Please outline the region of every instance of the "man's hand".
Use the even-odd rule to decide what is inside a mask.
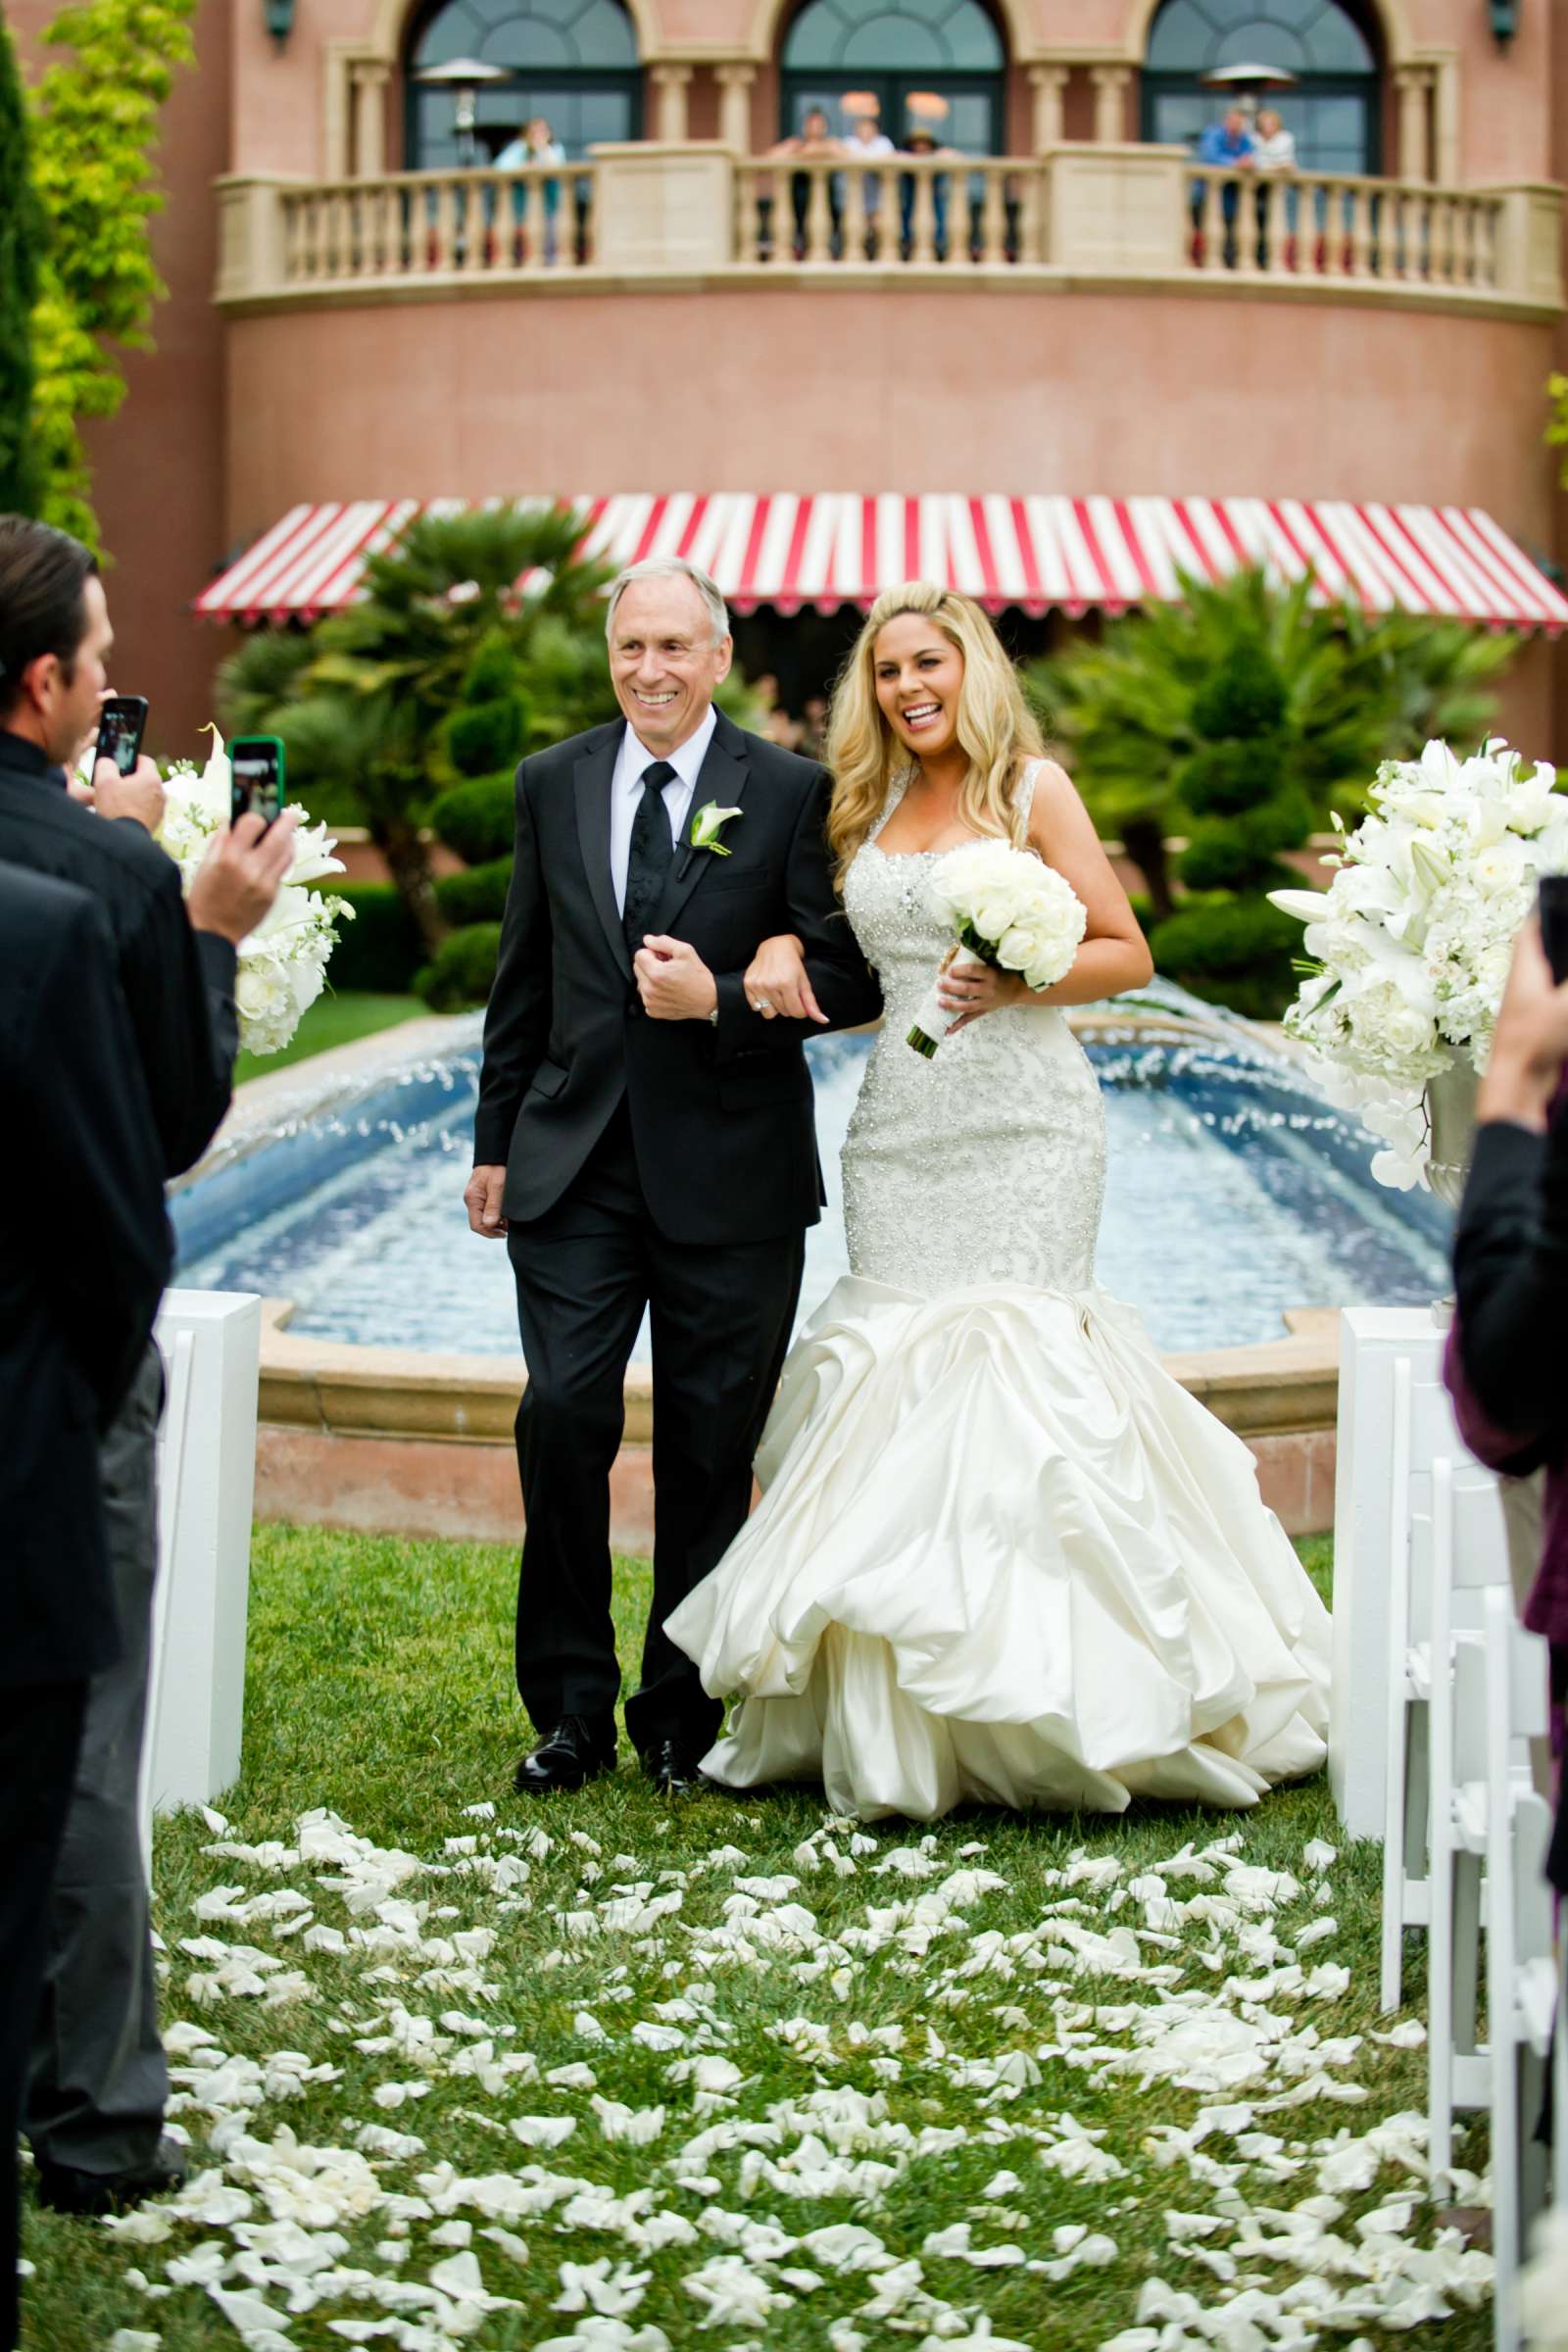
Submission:
[[[1478,1096],[1477,1116],[1480,1121],[1508,1120],[1544,1132],[1549,1107],[1568,1064],[1568,984],[1556,987],[1541,940],[1539,921],[1533,917],[1519,937],[1494,1034],[1491,1059]]]
[[[114,761],[106,758],[95,761],[90,793],[83,795],[103,817],[129,818],[142,823],[150,833],[156,834],[163,822],[168,798],[154,760],[143,754],[128,776],[122,775]]]
[[[479,1164],[474,1166],[465,1190],[464,1199],[471,1231],[485,1238],[505,1238],[509,1223],[501,1212],[506,1173],[505,1165]]]
[[[712,974],[690,945],[665,936],[648,936],[634,958],[634,971],[644,1009],[650,1018],[668,1020],[707,1019],[717,1005],[717,988]]]
[[[292,859],[297,814],[287,810],[267,826],[259,815],[248,812],[214,840],[191,885],[186,906],[193,928],[228,939],[236,948],[260,925],[274,904]]]

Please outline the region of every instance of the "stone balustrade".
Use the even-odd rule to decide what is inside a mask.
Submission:
[[[1035,286],[1139,285],[1201,294],[1266,290],[1271,297],[1446,306],[1536,318],[1562,310],[1560,187],[1531,182],[1465,189],[1342,175],[1237,173],[1197,166],[1180,147],[1063,143],[1031,158],[752,159],[718,142],[647,142],[595,148],[590,161],[564,168],[386,174],[321,183],[276,176],[220,179],[220,304],[237,309],[595,284],[609,289],[642,282],[906,284],[979,279]]]

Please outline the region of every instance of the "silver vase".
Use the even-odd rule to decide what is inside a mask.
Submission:
[[[1452,1054],[1446,1069],[1428,1083],[1425,1100],[1430,1132],[1430,1153],[1427,1176],[1431,1192],[1449,1208],[1457,1210],[1463,1192],[1474,1143],[1479,1077],[1467,1053]]]

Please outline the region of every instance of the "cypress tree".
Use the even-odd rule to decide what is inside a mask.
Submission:
[[[42,219],[31,181],[27,114],[19,67],[4,17],[0,14],[0,511],[34,514],[39,488],[29,423],[34,382],[32,315],[37,296]]]

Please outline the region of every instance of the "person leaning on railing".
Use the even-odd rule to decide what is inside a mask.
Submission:
[[[1238,107],[1232,107],[1219,122],[1207,123],[1199,136],[1196,160],[1202,166],[1239,174],[1255,169],[1256,151],[1245,113]],[[1238,178],[1228,178],[1221,187],[1221,209],[1224,225],[1224,259],[1226,267],[1235,267],[1237,258],[1236,224],[1239,194]],[[1207,182],[1200,178],[1194,182],[1192,200],[1196,258],[1202,260],[1201,245]]]
[[[520,132],[504,146],[495,158],[494,168],[499,171],[522,171],[530,167],[564,167],[566,160],[564,146],[555,138],[549,122],[541,116],[528,121]],[[556,222],[561,201],[562,180],[553,176],[542,183],[541,198],[544,223],[543,258],[548,267],[556,262],[558,249]],[[525,224],[528,185],[521,181],[513,188],[514,259],[519,265],[528,259]]]
[[[800,133],[783,138],[766,151],[769,159],[822,160],[842,157],[845,143],[830,134],[827,115],[819,108],[810,108],[805,116]],[[794,258],[803,260],[808,250],[811,174],[801,170],[789,175],[794,223]],[[842,175],[833,172],[828,179],[832,250],[835,259],[840,255],[843,200]],[[760,237],[762,246],[771,246],[771,220],[774,199],[766,182],[759,184]]]
[[[1264,183],[1266,176],[1296,174],[1297,167],[1296,139],[1277,111],[1266,108],[1258,113],[1253,129],[1254,168],[1260,179],[1255,195],[1258,234],[1257,267],[1268,267],[1269,189]],[[1287,261],[1291,259],[1288,247],[1296,232],[1298,200],[1296,187],[1285,186],[1277,200],[1287,238]]]
[[[1444,1371],[1464,1441],[1480,1459],[1505,1475],[1516,1586],[1529,1586],[1523,1621],[1551,1643],[1554,1703],[1560,1705],[1568,1684],[1568,984],[1555,986],[1534,919],[1518,941],[1490,1061],[1478,1098],[1476,1142],[1454,1244],[1455,1312]],[[1547,1870],[1558,1888],[1568,1888],[1568,1824],[1560,1812]],[[1542,1488],[1539,1537],[1529,1541],[1529,1559],[1519,1563],[1520,1532],[1533,1515],[1524,1509]]]

